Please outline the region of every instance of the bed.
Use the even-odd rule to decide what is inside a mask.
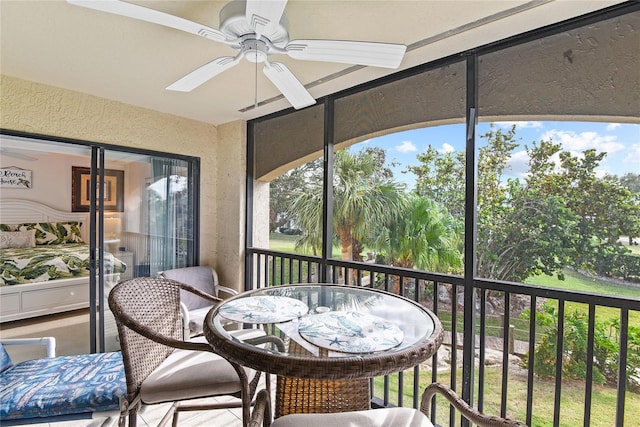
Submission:
[[[24,319],[49,314],[89,307],[90,260],[88,243],[88,215],[84,213],[72,213],[57,210],[38,202],[13,199],[3,199],[0,204],[0,304],[0,322]],[[105,253],[104,259],[105,271],[105,286],[109,288],[117,282],[120,274],[126,270],[127,265],[109,253]]]

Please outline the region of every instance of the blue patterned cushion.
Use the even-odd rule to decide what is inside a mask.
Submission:
[[[4,371],[13,366],[13,364],[9,355],[6,351],[4,345],[0,344],[0,373],[4,372]]]
[[[19,363],[0,375],[0,420],[46,417],[98,411],[119,410],[119,397],[126,395],[126,382],[121,352],[112,352],[38,359]]]

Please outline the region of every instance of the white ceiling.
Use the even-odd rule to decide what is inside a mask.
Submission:
[[[202,65],[219,56],[234,56],[234,51],[226,45],[166,27],[70,5],[64,0],[33,1],[17,0],[0,0],[0,73],[7,75],[80,92],[216,125],[237,120],[247,120],[290,107],[277,90],[252,63],[245,61],[189,93],[166,91],[165,87]],[[289,22],[290,39],[330,39],[374,41],[406,44],[408,49],[400,69],[407,68],[621,2],[602,0],[537,0],[527,1],[505,0],[488,1],[484,0],[361,0],[341,1],[290,0],[284,10]],[[397,71],[328,63],[300,61],[279,55],[272,58],[285,64],[316,98],[392,73]],[[183,0],[179,1],[135,1],[135,3],[201,23],[219,29],[218,13],[226,1]],[[259,106],[254,109],[256,83]]]

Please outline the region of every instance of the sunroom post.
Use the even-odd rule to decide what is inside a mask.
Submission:
[[[465,186],[465,224],[464,289],[464,318],[462,389],[462,397],[468,404],[473,405],[474,377],[475,333],[475,303],[474,280],[476,273],[476,197],[475,139],[478,107],[477,72],[478,58],[476,53],[467,56],[467,69],[466,76],[467,80],[466,137]],[[468,426],[470,422],[463,420],[463,426]]]

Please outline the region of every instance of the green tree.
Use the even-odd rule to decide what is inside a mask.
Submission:
[[[321,172],[322,162],[319,160],[315,160],[288,171],[271,181],[270,185],[269,226],[270,232],[275,232],[278,228],[287,224],[292,220],[292,214],[290,208],[295,193],[301,189],[310,185],[309,180],[321,178]]]
[[[420,163],[414,166],[408,166],[407,171],[416,175],[416,193],[429,199],[439,202],[456,218],[464,219],[465,193],[465,160],[463,152],[451,152],[441,153],[429,145],[426,150],[415,157]]]
[[[635,174],[630,172],[620,177],[620,181],[622,185],[637,196],[640,196],[640,174]]]
[[[640,237],[640,210],[636,207],[640,206],[640,174],[627,173],[621,177],[607,175],[604,179],[611,182],[612,187],[618,185],[621,187],[618,191],[627,193],[622,197],[622,204],[617,216],[615,219],[622,234],[627,236],[629,245],[633,244],[635,238]]]
[[[640,204],[631,191],[623,185],[617,177],[598,178],[596,170],[607,153],[598,153],[592,149],[586,150],[578,156],[563,150],[560,144],[555,144],[551,141],[542,141],[527,149],[530,159],[530,171],[527,178],[528,188],[541,194],[546,197],[555,196],[561,197],[565,205],[578,219],[577,229],[571,240],[574,248],[573,259],[567,264],[579,268],[593,269],[595,265],[601,263],[603,254],[615,254],[622,255],[629,252],[618,241],[621,236],[636,236],[640,231]],[[559,164],[554,163],[557,156]]]
[[[463,223],[459,220],[454,218],[441,204],[412,193],[401,214],[391,219],[379,233],[374,246],[386,257],[387,264],[407,268],[417,268],[430,271],[448,273],[460,273],[462,265],[461,240],[463,233]]]
[[[615,178],[598,178],[596,169],[606,154],[588,150],[579,155],[573,155],[552,141],[533,142],[531,147],[525,146],[529,159],[529,171],[522,179],[505,179],[510,160],[519,144],[514,127],[505,131],[492,125],[489,131],[480,137],[487,142],[479,148],[477,187],[477,266],[480,277],[506,280],[521,281],[534,274],[556,274],[562,278],[562,268],[569,265],[590,268],[596,265],[616,265],[616,262],[602,262],[602,256],[618,257],[626,251],[617,242],[621,235],[637,236],[640,223],[640,204],[637,197],[628,187],[634,184],[633,176],[627,177],[624,183]],[[418,156],[420,164],[407,169],[418,176],[416,188],[419,193],[441,203],[456,217],[462,217],[464,204],[464,181],[465,160],[462,153],[441,153],[430,146],[426,152]]]
[[[384,150],[368,149],[353,153],[346,149],[335,153],[333,191],[334,195],[333,226],[335,235],[340,245],[342,259],[354,260],[354,246],[361,248],[364,240],[369,236],[369,229],[376,229],[399,213],[405,199],[404,187],[390,178],[390,170],[380,165],[384,163]],[[303,230],[303,234],[297,244],[311,246],[316,251],[320,249],[321,241],[322,203],[322,180],[310,180],[308,186],[296,192],[291,209],[296,224]]]

